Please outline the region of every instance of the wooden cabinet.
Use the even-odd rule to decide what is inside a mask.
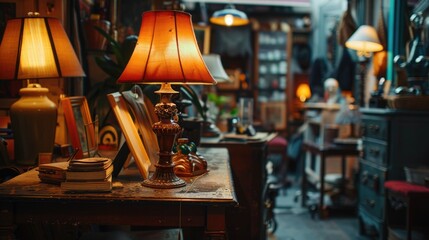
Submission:
[[[259,31],[254,35],[256,36],[255,47],[255,55],[254,90],[256,121],[261,121],[264,127],[268,127],[277,130],[285,130],[287,121],[287,99],[289,86],[292,81],[290,68],[291,60],[292,32],[278,31]]]
[[[237,208],[231,209],[227,212],[227,226],[229,235],[229,239],[237,239],[260,240],[266,239],[266,227],[264,219],[265,204],[264,203],[264,190],[267,178],[265,169],[267,149],[267,142],[273,138],[276,134],[267,134],[266,136],[257,141],[242,142],[232,141],[223,141],[213,138],[201,138],[201,147],[218,148],[227,148],[229,153],[231,167],[237,199],[240,205]]]
[[[386,239],[385,202],[385,195],[384,182],[390,180],[405,180],[404,167],[429,166],[429,113],[425,112],[402,111],[385,109],[373,109],[362,109],[362,133],[363,147],[362,156],[360,159],[360,175],[358,191],[359,193],[359,206],[358,211],[360,232],[367,235],[371,235],[379,239]]]

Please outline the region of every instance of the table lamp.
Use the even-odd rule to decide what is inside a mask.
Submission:
[[[74,50],[59,20],[54,18],[39,17],[37,13],[29,13],[28,17],[8,20],[0,48],[0,64],[1,68],[0,75],[0,80],[33,80],[50,78],[55,79],[67,77],[81,77],[85,76]],[[21,98],[13,104],[10,109],[11,124],[14,136],[14,142],[15,162],[20,165],[37,165],[38,153],[52,153],[55,139],[55,134],[57,123],[57,105],[47,97],[48,89],[42,87],[36,83],[28,83],[27,87],[20,90]]]
[[[356,95],[359,97],[359,105],[364,106],[365,77],[366,71],[366,65],[371,55],[371,53],[376,52],[383,50],[383,46],[381,45],[376,31],[374,27],[367,25],[362,25],[354,32],[350,38],[346,41],[345,46],[356,51],[359,58],[362,59],[360,62],[361,67],[360,72],[361,73],[360,78],[359,94]]]
[[[137,43],[129,61],[125,69],[119,78],[118,83],[162,84],[160,90],[156,91],[160,96],[160,102],[155,107],[155,112],[160,120],[152,125],[153,130],[157,136],[159,147],[159,158],[155,166],[155,172],[148,178],[143,181],[143,186],[155,188],[172,188],[185,186],[185,182],[174,174],[173,169],[174,165],[172,161],[172,149],[177,136],[181,132],[181,128],[174,120],[177,115],[177,107],[171,100],[172,95],[179,93],[173,89],[170,84],[196,84],[211,85],[216,83],[205,64],[196,41],[190,14],[180,11],[150,11],[142,13],[142,22]]]
[[[228,75],[225,71],[222,64],[221,59],[219,54],[215,54],[206,54],[202,56],[210,72],[215,80],[219,83],[223,83],[232,82]],[[207,105],[209,89],[203,89],[201,96],[203,103],[204,119],[202,129],[202,137],[216,137],[220,136],[221,132],[219,128],[213,123],[212,119],[209,118],[208,113],[209,109]]]

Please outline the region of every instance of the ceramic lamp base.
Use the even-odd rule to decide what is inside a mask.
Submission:
[[[27,88],[22,88],[20,91],[21,98],[12,105],[10,109],[10,114],[12,127],[14,138],[14,143],[15,163],[19,165],[34,166],[38,165],[38,157],[39,153],[52,153],[55,140],[55,134],[57,122],[57,109],[56,104],[47,98],[48,88],[43,88],[38,84],[29,84]]]

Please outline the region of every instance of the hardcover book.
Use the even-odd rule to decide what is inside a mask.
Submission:
[[[101,170],[97,171],[66,171],[66,180],[69,181],[79,181],[98,180],[104,180],[110,176],[112,176],[111,175],[113,171],[113,164],[106,169]]]
[[[93,158],[75,159],[71,161],[69,165],[67,170],[70,171],[101,171],[106,169],[112,165],[112,161],[110,158],[94,157]]]
[[[61,183],[61,189],[66,192],[108,192],[112,190],[112,178],[110,175],[106,180],[100,181],[66,181]]]

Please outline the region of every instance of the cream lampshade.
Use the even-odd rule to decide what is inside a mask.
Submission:
[[[381,45],[376,31],[374,27],[367,25],[362,25],[357,29],[349,39],[345,43],[346,47],[352,49],[356,51],[358,56],[363,58],[364,60],[360,62],[360,78],[358,83],[358,87],[355,91],[355,97],[358,101],[360,106],[365,106],[365,86],[366,64],[367,62],[373,52],[377,52],[383,50],[383,46]]]
[[[55,79],[67,77],[81,77],[85,75],[67,35],[58,19],[38,17],[37,13],[24,18],[8,20],[0,48],[0,64],[1,68],[0,75],[0,80],[29,80],[50,78]],[[42,88],[38,83],[29,83],[27,87],[20,90],[21,98],[12,105],[10,111],[11,122],[14,136],[15,156],[16,163],[20,165],[37,165],[38,153],[51,153],[54,145],[57,120],[57,106],[47,96],[48,88]]]
[[[351,49],[356,50],[358,55],[361,56],[369,57],[372,52],[377,52],[383,50],[383,46],[381,45],[376,31],[374,27],[367,25],[361,25],[345,43],[346,47]]]
[[[172,89],[171,84],[200,84],[211,85],[216,83],[206,66],[199,50],[194,33],[193,27],[190,14],[179,11],[148,11],[143,14],[141,27],[137,43],[133,53],[125,69],[119,78],[117,83],[161,84],[161,89],[155,92],[160,94],[160,102],[155,107],[155,111],[160,121],[153,124],[153,130],[157,136],[160,151],[159,154],[159,159],[155,167],[155,171],[149,178],[144,180],[143,185],[148,187],[159,188],[170,188],[181,187],[185,185],[184,181],[176,176],[173,170],[172,154],[172,148],[177,136],[181,132],[181,128],[173,119],[177,113],[177,109],[175,104],[171,102],[172,95],[179,92]]]
[[[225,71],[222,64],[221,60],[220,55],[216,54],[204,54],[203,57],[204,61],[213,77],[218,83],[225,82],[231,82],[231,80]]]

